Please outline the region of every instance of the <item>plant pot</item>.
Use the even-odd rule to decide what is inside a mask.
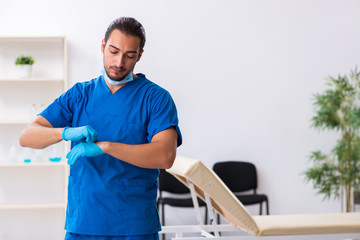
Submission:
[[[18,74],[20,78],[30,78],[32,75],[32,65],[28,64],[23,64],[25,65],[16,65],[18,70]]]

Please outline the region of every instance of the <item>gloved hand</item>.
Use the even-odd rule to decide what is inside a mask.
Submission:
[[[65,141],[72,140],[70,141],[84,140],[87,142],[93,142],[97,140],[98,133],[91,127],[89,126],[84,126],[82,127],[77,127],[73,128],[69,127],[65,127],[63,131],[62,132],[62,137]]]
[[[69,165],[73,165],[79,157],[85,157],[83,156],[89,157],[93,157],[98,156],[102,154],[104,154],[103,150],[96,144],[92,142],[88,143],[84,142],[81,142],[72,148],[71,150],[66,156],[68,159],[68,161],[67,161]]]

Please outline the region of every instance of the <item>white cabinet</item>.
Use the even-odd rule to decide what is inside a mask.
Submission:
[[[67,189],[68,168],[66,163],[65,154],[68,146],[63,142],[55,145],[57,151],[62,158],[61,162],[53,162],[49,161],[50,148],[39,151],[22,149],[18,144],[19,135],[29,121],[46,106],[67,89],[67,50],[65,37],[0,37],[0,240],[6,239],[17,240],[23,239],[32,240],[49,239],[53,240],[64,239],[64,229]],[[15,65],[15,59],[21,55],[31,55],[35,60],[31,78],[20,78]],[[30,156],[31,162],[27,163],[23,161]]]

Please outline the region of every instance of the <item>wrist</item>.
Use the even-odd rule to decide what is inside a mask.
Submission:
[[[64,132],[63,134],[64,131],[64,128],[56,128],[56,133],[58,140],[59,141],[64,140],[63,136]]]
[[[110,147],[110,142],[103,141],[101,142],[95,142],[95,144],[96,144],[101,148],[104,153],[108,153],[108,151]]]
[[[62,128],[61,131],[61,137],[63,140],[67,141],[70,140],[66,138],[65,133],[65,131],[70,127],[64,127],[66,128]]]

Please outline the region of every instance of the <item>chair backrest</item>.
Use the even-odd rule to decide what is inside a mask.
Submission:
[[[160,192],[164,191],[172,193],[179,194],[189,193],[190,191],[185,185],[178,180],[171,174],[167,172],[163,169],[160,169],[159,180],[159,190]]]
[[[236,161],[225,161],[223,162],[218,162],[214,164],[213,169],[214,171],[227,186],[232,192],[241,192],[245,191],[252,190],[256,191],[257,185],[257,177],[256,168],[254,164],[248,162]]]

